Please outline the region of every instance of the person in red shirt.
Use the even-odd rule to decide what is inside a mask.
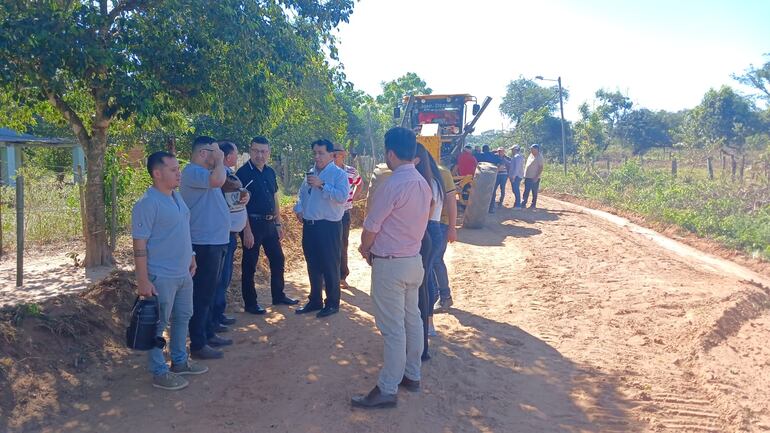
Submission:
[[[457,174],[460,176],[473,176],[477,167],[478,163],[477,159],[473,156],[471,146],[465,146],[460,154],[457,159]]]

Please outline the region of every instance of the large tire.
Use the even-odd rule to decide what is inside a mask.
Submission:
[[[471,229],[483,228],[488,214],[493,191],[497,176],[497,167],[492,164],[483,162],[478,164],[473,186],[470,193],[463,217],[463,227]]]

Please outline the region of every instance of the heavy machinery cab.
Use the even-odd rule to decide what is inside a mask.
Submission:
[[[464,144],[465,136],[472,132],[475,119],[481,113],[488,103],[486,100],[484,107],[478,105],[476,97],[469,94],[439,94],[435,95],[419,95],[407,96],[403,97],[404,116],[401,122],[402,126],[412,129],[416,132],[419,140],[437,161],[442,161],[445,165],[450,166],[453,155]],[[401,107],[397,107],[394,111],[394,117],[401,118]],[[470,117],[475,117],[473,122],[465,123]],[[468,109],[471,102],[473,104],[469,114]]]

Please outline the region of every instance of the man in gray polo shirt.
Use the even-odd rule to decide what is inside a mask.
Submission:
[[[182,171],[180,192],[190,210],[190,234],[198,268],[193,280],[193,314],[189,322],[190,350],[191,356],[197,359],[214,359],[223,357],[223,352],[212,347],[223,346],[232,344],[232,340],[219,337],[209,328],[209,314],[229,243],[229,209],[221,190],[226,178],[223,153],[213,138],[204,136],[194,139],[190,163]]]
[[[192,276],[196,270],[196,262],[192,249],[189,227],[190,212],[182,198],[174,189],[179,185],[180,179],[179,163],[171,153],[157,152],[148,157],[147,168],[152,178],[153,184],[135,204],[132,211],[132,230],[135,270],[139,296],[157,296],[160,308],[160,324],[157,329],[157,335],[161,337],[170,321],[171,325],[169,346],[172,363],[171,370],[167,365],[161,348],[149,350],[149,369],[153,375],[153,386],[169,390],[183,389],[189,383],[180,375],[205,373],[209,368],[194,363],[187,358],[186,346],[188,323],[193,311],[193,285]]]

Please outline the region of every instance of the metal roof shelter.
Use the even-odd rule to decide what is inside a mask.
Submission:
[[[24,175],[19,170],[23,167],[22,148],[27,147],[56,147],[73,148],[73,165],[85,166],[82,149],[76,141],[66,139],[37,137],[29,134],[20,134],[8,128],[0,128],[0,148],[5,151],[4,163],[0,165],[0,170],[4,171],[2,179],[8,179],[10,184],[15,184],[16,192],[16,207],[17,253],[16,286],[23,286],[24,220]],[[0,255],[2,255],[2,231],[0,231]],[[11,178],[11,172],[15,173],[15,178]],[[2,217],[0,213],[0,227]]]

